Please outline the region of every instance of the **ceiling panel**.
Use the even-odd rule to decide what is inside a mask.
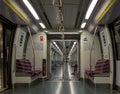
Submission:
[[[69,3],[74,4],[79,4],[80,2],[80,0],[63,0],[63,3],[68,3],[71,4]]]
[[[75,23],[78,10],[79,6],[80,0],[64,0],[63,3],[62,11],[63,11],[64,20],[64,24],[65,28],[69,28],[70,29],[74,28]],[[58,11],[58,8],[52,5],[52,0],[41,0],[43,5],[43,7],[47,15],[47,17],[48,17],[51,24],[53,28],[58,28],[59,24],[59,23],[56,19]]]
[[[116,0],[116,1],[113,5],[107,12],[104,16],[99,23],[100,24],[109,24],[113,22],[116,18],[120,17],[120,0]],[[114,14],[114,15],[113,16],[113,14]]]
[[[14,11],[10,8],[9,8],[5,2],[1,0],[0,3],[0,15],[1,15],[8,19],[12,22],[16,24],[26,24],[18,15],[14,13]]]
[[[66,4],[64,3],[69,4],[79,4],[80,2],[80,0],[62,0],[63,4]],[[52,1],[54,0],[41,0],[43,3],[48,4],[52,4]],[[57,1],[58,0],[56,0],[56,1]]]
[[[66,55],[68,55],[73,45],[74,41],[72,40],[67,41],[69,40],[65,40],[65,51]],[[58,46],[61,50],[62,52],[63,50],[63,41],[62,40],[60,41],[55,41]]]
[[[70,39],[75,40],[79,40],[80,39],[80,35],[78,34],[65,34],[65,39],[66,39],[70,40],[68,39],[72,40]],[[50,39],[62,39],[62,35],[60,34],[48,34],[47,38]]]
[[[79,5],[64,5],[63,8],[64,24],[65,28],[69,28],[70,29],[74,28],[77,15]]]
[[[30,24],[35,25],[39,28],[39,32],[41,29],[41,28],[39,24],[37,24],[41,21],[46,25],[47,29],[52,30],[56,29],[58,30],[59,23],[56,18],[57,17],[58,9],[57,7],[52,5],[52,1],[54,0],[29,0],[32,5],[35,9],[41,19],[39,20],[35,20],[31,13],[30,12],[27,8],[22,1],[23,0],[14,0],[28,16],[31,20],[30,19]],[[64,23],[65,29],[65,33],[68,30],[80,29],[81,23],[84,21],[88,22],[87,23],[85,30],[87,27],[92,21],[91,19],[95,18],[94,17],[94,15],[90,17],[92,18],[88,20],[90,21],[88,21],[84,20],[84,15],[85,17],[86,12],[91,1],[92,0],[62,0],[63,2],[62,10],[64,18],[63,25]],[[1,14],[2,12],[2,8],[4,8],[5,9],[9,12],[4,11],[6,12],[4,14],[8,16],[9,15],[14,22],[14,18],[15,20],[15,22],[22,23],[21,19],[18,16],[16,19],[16,15],[11,15],[16,13],[11,12],[13,11],[8,10],[6,8],[8,7],[6,6],[2,6],[1,4],[0,8],[1,6],[0,10],[1,8]],[[98,10],[100,6],[97,5],[95,9],[97,9]],[[101,1],[105,1],[103,0],[99,0],[99,2]],[[96,14],[94,13],[98,11],[96,11],[92,14]],[[71,37],[72,36],[68,37],[71,38]],[[72,32],[74,32],[73,30]]]
[[[46,5],[48,6],[44,6],[45,11],[48,18],[53,28],[57,27],[58,25],[58,21],[57,23],[56,19],[58,8],[54,7],[51,5]]]

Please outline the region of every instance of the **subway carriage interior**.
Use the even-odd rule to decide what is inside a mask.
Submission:
[[[0,0],[0,94],[69,94],[67,93],[74,94],[120,94],[120,37],[120,0]]]

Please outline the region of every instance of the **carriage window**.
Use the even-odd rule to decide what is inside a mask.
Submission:
[[[116,47],[117,53],[117,59],[120,60],[120,20],[118,21],[114,24],[115,34]]]

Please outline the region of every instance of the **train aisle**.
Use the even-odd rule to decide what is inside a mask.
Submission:
[[[15,88],[15,89],[7,91],[3,93],[0,94],[120,94],[117,92],[112,90],[111,92],[111,90],[106,88],[107,89],[100,88],[96,88],[87,83],[82,81],[78,81],[76,77],[73,75],[70,74],[73,72],[71,66],[67,63],[66,62],[64,69],[64,80],[62,77],[62,68],[64,68],[59,66],[55,71],[54,69],[53,76],[50,80],[46,81],[42,81],[38,83],[31,85],[30,87],[26,86],[20,86]]]
[[[77,81],[78,80],[76,76],[77,75],[72,75],[73,71],[74,72],[72,67],[71,67],[69,63],[65,63],[63,68],[62,64],[61,66],[57,66],[53,71],[52,69],[52,77],[50,81],[70,81],[68,80]]]

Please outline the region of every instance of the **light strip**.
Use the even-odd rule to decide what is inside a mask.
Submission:
[[[69,53],[69,57],[70,56],[73,50],[73,49],[75,46],[77,42],[74,42],[72,47]]]
[[[43,23],[39,23],[42,28],[45,29],[46,27]]]
[[[99,0],[92,0],[92,1],[88,9],[86,14],[85,19],[89,19],[90,16],[93,11],[93,10],[95,7],[98,1]]]
[[[84,31],[80,30],[79,32],[82,33]]]
[[[97,18],[96,22],[98,23],[103,17],[107,12],[116,0],[110,0],[110,1],[103,11],[101,13],[99,17]]]
[[[28,0],[23,0],[24,3],[32,14],[35,18],[37,20],[39,20],[39,17],[37,13],[30,3],[29,2]]]
[[[56,45],[56,42],[53,42],[54,45]]]
[[[62,56],[63,54],[62,52],[56,43],[55,40],[53,43],[59,51],[61,54]]]
[[[74,42],[74,47],[75,45],[75,44],[78,42]]]
[[[48,33],[49,32],[45,30],[44,32]]]
[[[81,28],[84,28],[86,24],[85,21],[83,24],[82,22]]]
[[[11,0],[4,0],[7,5],[20,17],[24,22],[28,23],[28,19],[15,7],[10,1]]]

